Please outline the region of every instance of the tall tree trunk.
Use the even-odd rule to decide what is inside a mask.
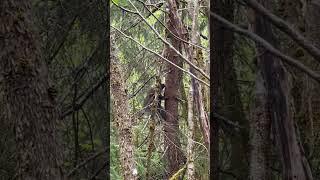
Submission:
[[[188,101],[188,132],[187,137],[188,135],[187,154],[187,179],[190,180],[194,180],[195,178],[195,166],[194,161],[195,157],[194,146],[195,128],[194,117],[193,111],[194,107],[194,92],[192,84],[190,82]]]
[[[315,138],[313,132],[314,128],[316,130],[320,128],[320,99],[319,94],[320,88],[320,84],[308,78],[306,82],[307,82],[309,86],[308,90],[309,90],[306,94],[308,99],[306,105],[307,112],[306,113],[308,118],[307,121],[307,126],[309,131],[307,133],[307,141],[309,148],[310,156],[314,152],[318,151],[318,149],[314,149],[313,142]],[[320,23],[319,19],[320,15],[320,0],[311,0],[306,2],[306,13],[305,17],[306,23],[306,36],[316,47],[320,49]],[[310,65],[314,70],[319,72],[320,68],[320,65],[314,66],[315,59],[310,58]]]
[[[204,137],[204,141],[208,147],[209,141],[209,129],[207,121],[206,114],[204,111],[204,107],[203,102],[201,87],[195,79],[191,77],[191,81],[189,89],[188,108],[188,135],[187,158],[187,179],[194,180],[195,178],[195,169],[194,160],[195,156],[194,147],[195,127],[194,118],[194,107],[198,107],[198,114],[200,115],[201,123],[203,131]],[[190,37],[192,44],[198,44],[199,35],[198,34],[198,24],[199,2],[196,0],[190,0],[189,3],[189,10],[190,8],[189,14],[191,18],[192,25]],[[190,43],[188,47],[185,43],[185,49],[188,53],[189,62],[196,63],[195,60],[199,62],[197,53],[199,48],[194,47]],[[194,68],[189,67],[191,73],[196,74]]]
[[[164,124],[165,142],[166,155],[167,165],[167,172],[169,177],[179,170],[181,166],[185,160],[181,146],[179,136],[179,129],[178,106],[178,101],[179,89],[182,78],[182,74],[180,70],[169,64],[168,63],[168,68],[169,72],[166,77],[165,84],[165,99],[166,97],[165,103],[166,119]],[[168,13],[167,25],[168,29],[177,36],[184,39],[183,26],[177,12],[177,5],[175,0],[169,0],[168,3],[169,15]],[[166,46],[166,57],[175,64],[182,67],[182,61],[180,57],[173,50]],[[182,44],[180,40],[176,38],[168,32],[167,34],[169,37],[171,43],[175,49],[181,51],[182,47]]]
[[[251,146],[250,167],[250,180],[270,180],[269,158],[271,145],[270,147],[270,118],[267,109],[267,91],[266,87],[264,83],[263,76],[260,69],[257,69],[256,79],[255,84],[255,99],[253,105],[253,107],[250,124],[250,142]]]
[[[132,118],[130,117],[128,97],[127,90],[125,85],[125,81],[123,75],[123,73],[119,64],[120,63],[115,61],[117,61],[115,49],[116,48],[112,47],[111,52],[111,65],[110,69],[111,77],[110,82],[111,80],[111,91],[113,98],[113,111],[114,123],[118,131],[118,138],[120,150],[120,162],[123,172],[123,176],[125,180],[133,180],[137,179],[137,171],[133,155],[133,151],[134,147],[132,137]]]
[[[301,141],[305,149],[306,156],[310,156],[312,153],[314,137],[314,121],[312,103],[312,91],[313,83],[311,79],[304,73],[294,68],[288,67],[291,73],[292,83],[292,103],[294,107],[294,112],[293,116],[296,123],[297,122],[299,128]],[[278,11],[281,17],[289,23],[296,29],[300,30],[300,33],[305,33],[308,37],[308,32],[306,32],[306,22],[304,19],[305,17],[308,22],[313,18],[306,17],[306,0],[280,0],[280,7]],[[301,47],[292,40],[286,36],[279,36],[282,43],[281,48],[285,53],[289,55],[298,59],[308,65],[312,67],[314,62],[311,57],[307,55],[307,53],[303,51]],[[316,42],[315,37],[309,40]],[[312,22],[313,25],[316,22]]]
[[[31,21],[32,19],[30,10],[32,1],[28,0],[23,1],[17,0],[2,0],[0,3],[0,36],[2,39],[0,42],[1,51],[0,60],[0,68],[1,72],[4,76],[3,80],[4,94],[4,100],[7,107],[7,115],[5,121],[14,123],[14,131],[16,144],[17,160],[16,179],[31,180],[43,180],[62,179],[62,172],[60,168],[62,157],[61,147],[58,143],[57,131],[56,126],[58,115],[55,105],[55,89],[49,85],[48,70],[40,54],[40,44],[37,40],[37,34],[33,31]]]
[[[203,68],[203,58],[201,49],[196,47],[192,44],[196,44],[200,44],[200,37],[198,32],[199,30],[198,20],[199,6],[199,2],[197,1],[191,0],[189,3],[189,7],[190,11],[189,14],[191,18],[192,26],[190,36],[191,44],[187,45],[188,44],[184,44],[185,51],[187,52],[190,63],[191,62],[198,65],[201,68]],[[202,86],[193,78],[191,78],[191,85],[193,86],[195,107],[196,107],[198,115],[199,115],[200,123],[205,144],[208,148],[209,142],[209,136],[210,136],[208,120],[207,114],[205,111],[204,96]],[[199,75],[198,74],[195,69],[190,66],[189,68],[191,73],[197,75]]]
[[[289,94],[288,79],[286,70],[280,61],[259,45],[257,46],[259,57],[257,57],[257,81],[259,77],[268,92],[265,100],[261,100],[266,104],[265,112],[262,113],[270,117],[272,130],[276,141],[282,163],[283,179],[289,180],[293,179],[306,180],[312,179],[312,177],[309,165],[303,153],[303,148],[299,143],[297,137],[292,116],[289,105]],[[255,16],[255,27],[254,29],[257,34],[272,44],[276,45],[275,37],[272,31],[271,24],[262,17],[257,14]],[[271,8],[271,0],[265,1],[260,0],[259,2],[267,8]],[[261,145],[268,143],[266,142],[260,142]],[[267,140],[269,138],[265,137],[261,139]],[[262,177],[254,177],[253,179],[260,178],[264,178]],[[256,119],[254,121],[262,121]],[[270,177],[266,177],[263,179],[267,179]],[[265,125],[268,125],[266,121]],[[267,126],[264,128],[267,130]],[[267,133],[263,133],[265,136]],[[259,88],[257,88],[258,93]]]
[[[268,108],[268,88],[266,82],[265,66],[266,62],[274,63],[273,57],[270,53],[266,52],[264,48],[258,45],[257,44],[257,49],[256,54],[263,53],[256,59],[256,69],[255,92],[255,97],[251,112],[250,123],[250,142],[251,146],[250,165],[250,180],[271,180],[270,157],[270,150],[271,146],[270,142],[271,126],[271,119]],[[266,21],[261,17],[249,12],[254,12],[249,10],[248,12],[250,15],[249,19],[252,30],[265,39],[270,42],[272,39],[271,29],[266,29],[265,25]],[[259,27],[263,25],[263,27]]]

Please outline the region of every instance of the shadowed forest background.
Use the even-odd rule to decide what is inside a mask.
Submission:
[[[159,0],[53,0],[49,1],[33,0],[0,0],[0,179],[37,180],[91,179],[126,179],[215,180],[311,180],[320,178],[320,125],[320,20],[320,0],[314,0]]]
[[[108,48],[108,10],[106,1],[89,1],[67,0],[52,1],[30,0],[25,1],[5,0],[0,2],[0,45],[1,49],[0,62],[0,96],[1,127],[0,134],[0,179],[6,180],[11,179],[61,179],[60,169],[64,172],[64,176],[75,179],[101,179],[107,176],[106,166],[108,156],[104,152],[108,145],[107,104],[107,83],[106,67],[108,56],[106,49]],[[99,157],[91,158],[98,153]]]

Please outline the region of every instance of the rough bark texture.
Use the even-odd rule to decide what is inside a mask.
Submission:
[[[308,1],[306,9],[306,18],[305,16],[306,22],[306,35],[308,39],[312,40],[313,44],[318,48],[320,49],[320,23],[319,19],[320,15],[320,0],[311,0],[313,1]],[[316,128],[315,126],[316,129],[320,127],[319,125],[320,113],[320,102],[319,93],[320,87],[319,83],[309,82],[312,83],[312,88],[310,93],[311,95],[310,99],[312,99],[312,102],[310,102],[310,105],[313,110],[312,115],[313,119],[317,120],[319,121],[315,122]],[[316,66],[313,66],[316,71],[319,71],[320,67],[320,65]],[[311,65],[315,63],[310,63]]]
[[[195,107],[200,118],[200,123],[204,140],[206,147],[207,145],[208,148],[210,139],[209,138],[210,134],[209,125],[207,114],[205,111],[205,106],[204,101],[205,99],[203,87],[199,84],[200,83],[193,78],[192,77],[191,84],[193,86]],[[190,35],[191,43],[196,44],[200,44],[200,39],[198,31],[198,20],[199,6],[198,1],[194,1],[192,0],[189,5],[189,9],[191,10],[189,13],[191,18],[192,24],[191,33]],[[184,47],[187,53],[188,53],[188,57],[190,61],[191,62],[198,65],[198,67],[204,69],[202,64],[203,62],[202,52],[201,49],[197,48],[190,44],[187,47],[187,44],[184,44]],[[199,75],[194,68],[191,67],[189,68],[191,73],[199,76]],[[203,79],[205,82],[204,78]]]
[[[258,45],[257,46],[257,54],[263,53],[256,59],[256,65],[257,69],[256,76],[256,85],[253,115],[251,122],[251,158],[250,175],[250,179],[257,180],[259,179],[266,180],[270,179],[269,154],[270,156],[270,131],[271,119],[268,108],[270,107],[268,100],[268,87],[266,77],[268,75],[270,76],[269,72],[266,72],[266,67],[268,60],[270,64],[274,64],[274,57],[270,53],[266,52],[264,48]],[[253,30],[259,35],[265,39],[270,43],[273,43],[274,41],[270,26],[263,17],[256,15],[253,21]]]
[[[263,101],[268,105],[264,113],[268,114],[270,116],[272,129],[277,145],[282,163],[283,177],[286,180],[297,179],[301,180],[312,179],[312,177],[309,165],[304,155],[302,147],[299,143],[297,137],[291,112],[289,106],[289,84],[286,70],[280,61],[259,45],[257,46],[259,57],[257,57],[258,77],[261,73],[261,77],[260,81],[262,81],[267,90],[267,99]],[[255,19],[255,32],[272,44],[276,44],[275,37],[273,34],[270,23],[264,18],[256,14]],[[271,7],[271,1],[261,1],[259,2],[267,8]],[[253,179],[261,179],[261,177],[253,177]]]
[[[31,1],[7,0],[2,0],[0,3],[0,35],[1,39],[0,44],[1,51],[0,56],[0,69],[3,76],[4,99],[6,106],[6,117],[2,120],[14,123],[14,130],[17,154],[16,157],[17,161],[16,178],[26,180],[36,180],[40,179],[45,180],[62,179],[62,173],[60,168],[62,156],[58,142],[56,127],[58,116],[55,106],[55,90],[49,84],[49,79],[46,66],[40,55],[40,44],[37,40],[37,34],[32,29],[30,11]]]
[[[262,53],[265,51],[262,47],[258,46],[256,54],[264,53],[256,60],[256,68],[257,68],[255,84],[255,97],[253,105],[252,114],[250,124],[250,142],[251,146],[250,167],[250,180],[271,180],[270,167],[270,144],[271,122],[270,115],[268,109],[268,91],[265,78],[264,65],[263,63],[269,60],[273,60],[271,54],[266,52]],[[263,25],[264,20],[260,17],[256,17],[252,13],[251,22],[253,31],[260,35],[265,35],[262,37],[267,38],[265,32],[261,32],[259,25]],[[260,27],[263,29],[264,27]]]
[[[317,136],[317,131],[320,127],[320,98],[319,94],[320,88],[320,84],[311,80],[309,77],[304,83],[309,86],[305,94],[304,94],[307,98],[304,106],[305,111],[304,115],[307,116],[306,123],[307,128],[306,135],[306,143],[309,147],[308,152],[309,157],[314,156],[319,151],[319,147],[314,145],[314,141]],[[320,15],[320,0],[311,0],[306,2],[306,11],[305,15],[306,25],[306,37],[311,41],[312,41],[315,46],[320,49],[320,23],[319,19]],[[315,67],[315,59],[310,58],[310,67],[313,67],[314,70],[319,72],[320,68],[320,63]],[[316,169],[317,165],[315,163],[312,167]],[[314,162],[316,162],[314,158]]]
[[[292,97],[292,103],[294,111],[293,115],[294,121],[298,124],[298,128],[300,131],[300,138],[307,156],[311,156],[314,146],[313,147],[314,135],[314,121],[312,103],[312,90],[313,84],[312,80],[306,74],[295,69],[290,67],[288,67],[291,73],[292,83],[291,91]],[[306,23],[304,19],[306,14],[306,2],[303,0],[280,0],[280,6],[278,11],[281,17],[289,23],[290,23],[292,27],[299,30],[301,34],[307,34],[306,29]],[[298,59],[311,67],[314,62],[307,52],[301,48],[298,44],[294,43],[292,39],[286,36],[279,36],[281,44],[281,49],[287,54]]]
[[[261,70],[258,69],[256,77],[255,92],[255,97],[250,124],[250,141],[251,145],[250,166],[250,180],[269,180],[270,178],[269,160],[270,150],[270,117],[267,110],[267,90],[264,83],[262,75]]]
[[[195,133],[194,110],[194,103],[195,95],[194,88],[196,82],[194,78],[191,78],[191,84],[190,82],[188,101],[187,99],[188,105],[188,114],[187,118],[188,126],[188,132],[187,137],[188,135],[187,148],[187,179],[192,180],[196,179],[195,176],[195,163],[194,165],[195,154],[194,147]],[[191,19],[192,23],[191,36],[190,38],[192,43],[197,44],[198,35],[197,34],[198,25],[197,20],[199,8],[198,3],[198,1],[196,0],[195,1],[191,0],[189,3],[190,12],[189,12]],[[189,52],[189,54],[188,58],[192,63],[196,57],[197,57],[197,50],[191,45],[189,45],[188,49],[185,50]],[[195,73],[192,67],[190,67],[190,72]]]
[[[181,82],[182,76],[182,72],[173,66],[169,64],[168,67],[169,72],[166,77],[165,83],[166,87],[165,92],[165,103],[166,119],[164,124],[165,142],[165,146],[167,149],[166,153],[167,167],[167,174],[170,178],[176,171],[178,171],[185,160],[181,147],[179,137],[179,127],[178,108],[179,86]],[[167,25],[168,29],[172,32],[177,36],[184,39],[183,27],[179,18],[177,11],[177,5],[175,0],[169,0],[168,3],[169,15],[168,13]],[[166,52],[165,56],[171,61],[178,66],[182,67],[182,61],[180,57],[170,48],[166,47]],[[168,33],[171,43],[177,50],[181,51],[182,45],[181,41]]]
[[[133,155],[133,146],[134,148],[132,137],[132,118],[130,117],[128,97],[127,90],[125,84],[126,84],[123,77],[123,73],[121,70],[120,65],[116,61],[115,50],[113,47],[111,50],[111,65],[110,69],[111,77],[110,82],[111,80],[111,93],[113,97],[113,106],[112,110],[114,119],[114,123],[118,131],[118,137],[120,152],[120,162],[123,172],[123,176],[125,180],[133,180],[137,179],[137,171]]]
[[[193,113],[194,105],[194,91],[192,86],[191,84],[189,88],[188,105],[188,133],[187,152],[187,179],[190,180],[194,180],[195,178],[195,168],[194,161],[195,157],[194,146],[195,128],[194,117]]]

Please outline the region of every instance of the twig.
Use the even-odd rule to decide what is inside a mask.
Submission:
[[[81,98],[82,97],[83,97],[81,101],[78,104],[77,102],[74,108],[72,107],[64,111],[64,112],[61,116],[60,118],[62,119],[69,115],[73,112],[79,110],[89,97],[100,87],[103,83],[107,81],[107,75],[104,75],[87,93],[82,96],[78,97],[77,100]]]
[[[48,64],[51,64],[52,61],[56,56],[64,44],[69,34],[69,33],[71,30],[78,16],[77,14],[76,17],[75,15],[68,27],[67,30],[64,35],[56,50],[55,50],[51,56],[50,55],[47,61]]]
[[[103,150],[99,152],[98,152],[93,155],[89,157],[85,160],[79,164],[74,168],[67,174],[67,177],[70,177],[72,175],[79,169],[85,165],[92,160],[101,155],[107,152],[108,149],[107,148]]]
[[[102,167],[98,169],[94,175],[90,178],[90,180],[94,180],[97,175],[105,168],[106,168],[108,164],[106,162]]]
[[[155,74],[148,79],[148,80],[143,83],[143,85],[141,85],[139,89],[131,95],[129,96],[129,100],[130,99],[136,96],[143,88],[143,86],[144,88],[146,84],[157,75]]]

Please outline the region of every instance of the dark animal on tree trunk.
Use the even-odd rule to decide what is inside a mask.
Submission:
[[[164,94],[164,90],[165,86],[164,84],[160,84],[159,86],[154,87],[149,90],[146,97],[145,98],[144,102],[145,112],[155,116],[160,115],[160,119],[163,120],[165,120],[165,113],[164,109],[161,104],[161,101],[166,99],[165,98],[163,94]],[[153,110],[152,105],[153,107],[153,103],[156,103],[156,110]],[[153,113],[157,113],[158,114],[153,114]]]

